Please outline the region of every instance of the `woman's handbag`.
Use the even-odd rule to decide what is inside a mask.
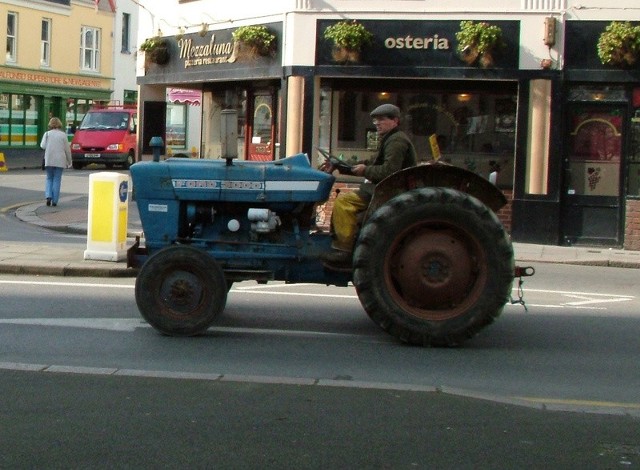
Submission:
[[[47,142],[48,138],[48,131],[44,133],[43,139],[41,144],[41,148],[46,149]],[[43,154],[41,165],[41,170],[44,171],[45,169],[45,157]]]

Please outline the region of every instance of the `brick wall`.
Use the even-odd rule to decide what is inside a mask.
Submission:
[[[503,208],[498,211],[497,215],[507,233],[511,233],[512,223],[512,212],[513,190],[503,190],[503,194],[507,197],[507,204]]]
[[[626,204],[625,231],[624,236],[624,248],[630,250],[640,250],[640,200],[632,199],[627,199]]]
[[[329,198],[326,203],[320,206],[316,210],[316,224],[318,228],[329,230],[330,220],[334,202],[339,192],[344,191],[348,192],[356,189],[359,187],[359,183],[354,183],[336,182],[333,187]]]

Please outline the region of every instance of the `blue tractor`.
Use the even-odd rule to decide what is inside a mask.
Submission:
[[[141,315],[157,330],[167,335],[186,336],[203,334],[224,309],[231,284],[238,281],[309,283],[343,286],[353,283],[366,313],[387,332],[404,342],[421,345],[448,346],[461,344],[499,316],[510,297],[514,278],[531,271],[515,267],[511,242],[495,212],[507,202],[503,194],[488,181],[471,172],[445,164],[421,165],[397,172],[380,183],[361,222],[351,270],[334,270],[322,264],[320,255],[330,250],[331,234],[315,227],[316,207],[329,199],[335,177],[312,167],[305,153],[270,162],[239,161],[234,159],[198,160],[179,158],[135,163],[130,170],[144,234],[144,244],[136,243],[129,251],[129,265],[139,269],[134,293]],[[325,153],[331,164],[342,164]]]

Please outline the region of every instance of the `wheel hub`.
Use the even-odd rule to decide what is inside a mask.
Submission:
[[[188,272],[180,271],[173,273],[164,280],[160,289],[160,293],[164,303],[173,311],[178,314],[187,315],[196,309],[201,302],[203,293],[202,287],[196,276]]]
[[[414,308],[436,310],[453,308],[466,297],[473,284],[475,262],[464,242],[451,231],[433,230],[424,230],[418,234],[407,236],[392,257],[396,261],[391,264],[391,274],[396,283],[397,289],[404,301]]]

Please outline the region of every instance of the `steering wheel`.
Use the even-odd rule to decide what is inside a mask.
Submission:
[[[322,155],[327,163],[333,168],[337,169],[339,173],[349,175],[353,175],[352,167],[343,161],[330,154],[325,149],[317,148],[318,152]]]

